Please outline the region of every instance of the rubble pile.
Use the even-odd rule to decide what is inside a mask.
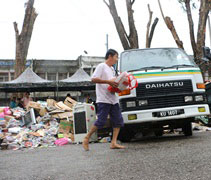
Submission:
[[[0,150],[9,149],[16,150],[24,148],[49,147],[57,145],[63,145],[74,141],[73,130],[73,107],[77,102],[72,99],[68,97],[63,101],[57,102],[52,99],[47,99],[47,101],[39,101],[35,102],[31,101],[28,104],[26,109],[19,108],[19,107],[12,109],[5,107],[0,108]]]

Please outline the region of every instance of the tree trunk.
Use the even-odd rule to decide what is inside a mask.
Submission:
[[[196,53],[197,49],[196,44],[194,32],[194,25],[193,21],[192,16],[190,5],[190,0],[185,0],[185,3],[187,15],[189,26],[190,37],[192,48],[194,54],[194,58],[196,58]]]
[[[196,46],[197,48],[195,53],[196,53],[195,61],[199,66],[203,74],[204,75],[206,71],[209,71],[209,64],[211,63],[207,62],[207,63],[201,60],[201,59],[203,56],[203,46],[205,46],[205,40],[206,24],[208,17],[209,9],[209,5],[211,4],[210,0],[202,0],[200,1],[199,18],[198,26],[197,39]]]
[[[133,14],[134,12],[132,8],[132,6],[135,1],[135,0],[132,3],[131,0],[126,0],[126,3],[128,15],[129,33],[129,37],[130,49],[138,48],[139,47],[138,42],[138,36],[137,31],[135,26]]]
[[[116,7],[115,2],[114,0],[109,0],[109,3],[106,2],[106,0],[103,0],[105,4],[106,4],[109,9],[115,24],[116,28],[117,31],[122,45],[124,49],[125,50],[129,49],[138,48],[138,35],[135,26],[133,17],[133,13],[132,6],[135,1],[136,0],[130,1],[132,0],[126,0],[127,6],[128,15],[129,27],[129,31],[130,29],[129,36],[126,32],[123,24],[121,19],[118,14]]]
[[[199,18],[197,36],[197,41],[195,38],[194,29],[194,25],[192,17],[191,9],[191,5],[190,4],[191,0],[184,0],[183,3],[185,4],[186,10],[189,26],[190,38],[193,52],[195,61],[199,66],[200,67],[203,74],[203,76],[206,71],[208,71],[209,74],[210,72],[210,64],[209,62],[205,62],[202,60],[203,54],[203,47],[205,44],[205,39],[206,23],[208,16],[209,11],[211,8],[211,0],[200,0]]]
[[[203,50],[202,48],[205,44],[205,40],[206,24],[207,20],[209,11],[208,6],[208,1],[210,0],[201,0],[201,2],[199,12],[199,20],[198,25],[197,40],[196,47],[197,45],[196,55],[196,59],[201,59],[203,56]]]
[[[36,14],[34,7],[33,9],[34,0],[29,0],[27,3],[27,7],[26,7],[24,20],[21,33],[20,34],[16,22],[14,22],[14,26],[16,38],[16,54],[14,70],[15,70],[15,78],[17,78],[25,69],[26,60],[29,46],[33,29],[34,23],[37,16],[37,12]]]
[[[176,43],[179,48],[184,49],[183,44],[183,43],[180,39],[177,33],[172,20],[171,21],[170,17],[165,17],[161,6],[160,0],[158,0],[159,7],[163,18],[165,23],[170,31],[171,31],[173,37]]]

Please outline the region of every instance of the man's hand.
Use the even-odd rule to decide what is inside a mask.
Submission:
[[[108,84],[113,87],[116,88],[118,87],[119,83],[118,83],[113,80],[108,80]]]

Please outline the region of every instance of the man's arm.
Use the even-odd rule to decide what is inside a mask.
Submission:
[[[95,83],[104,84],[108,84],[113,87],[118,87],[118,83],[116,81],[115,83],[115,78],[110,80],[105,80],[98,78],[92,78],[92,82]]]

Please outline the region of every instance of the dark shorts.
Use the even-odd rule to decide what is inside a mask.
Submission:
[[[97,110],[98,108],[97,114],[98,118],[94,125],[99,129],[103,128],[107,121],[108,115],[110,115],[110,118],[113,129],[114,128],[122,127],[124,125],[122,116],[119,105],[118,103],[113,105],[112,104],[104,103],[97,103]]]

